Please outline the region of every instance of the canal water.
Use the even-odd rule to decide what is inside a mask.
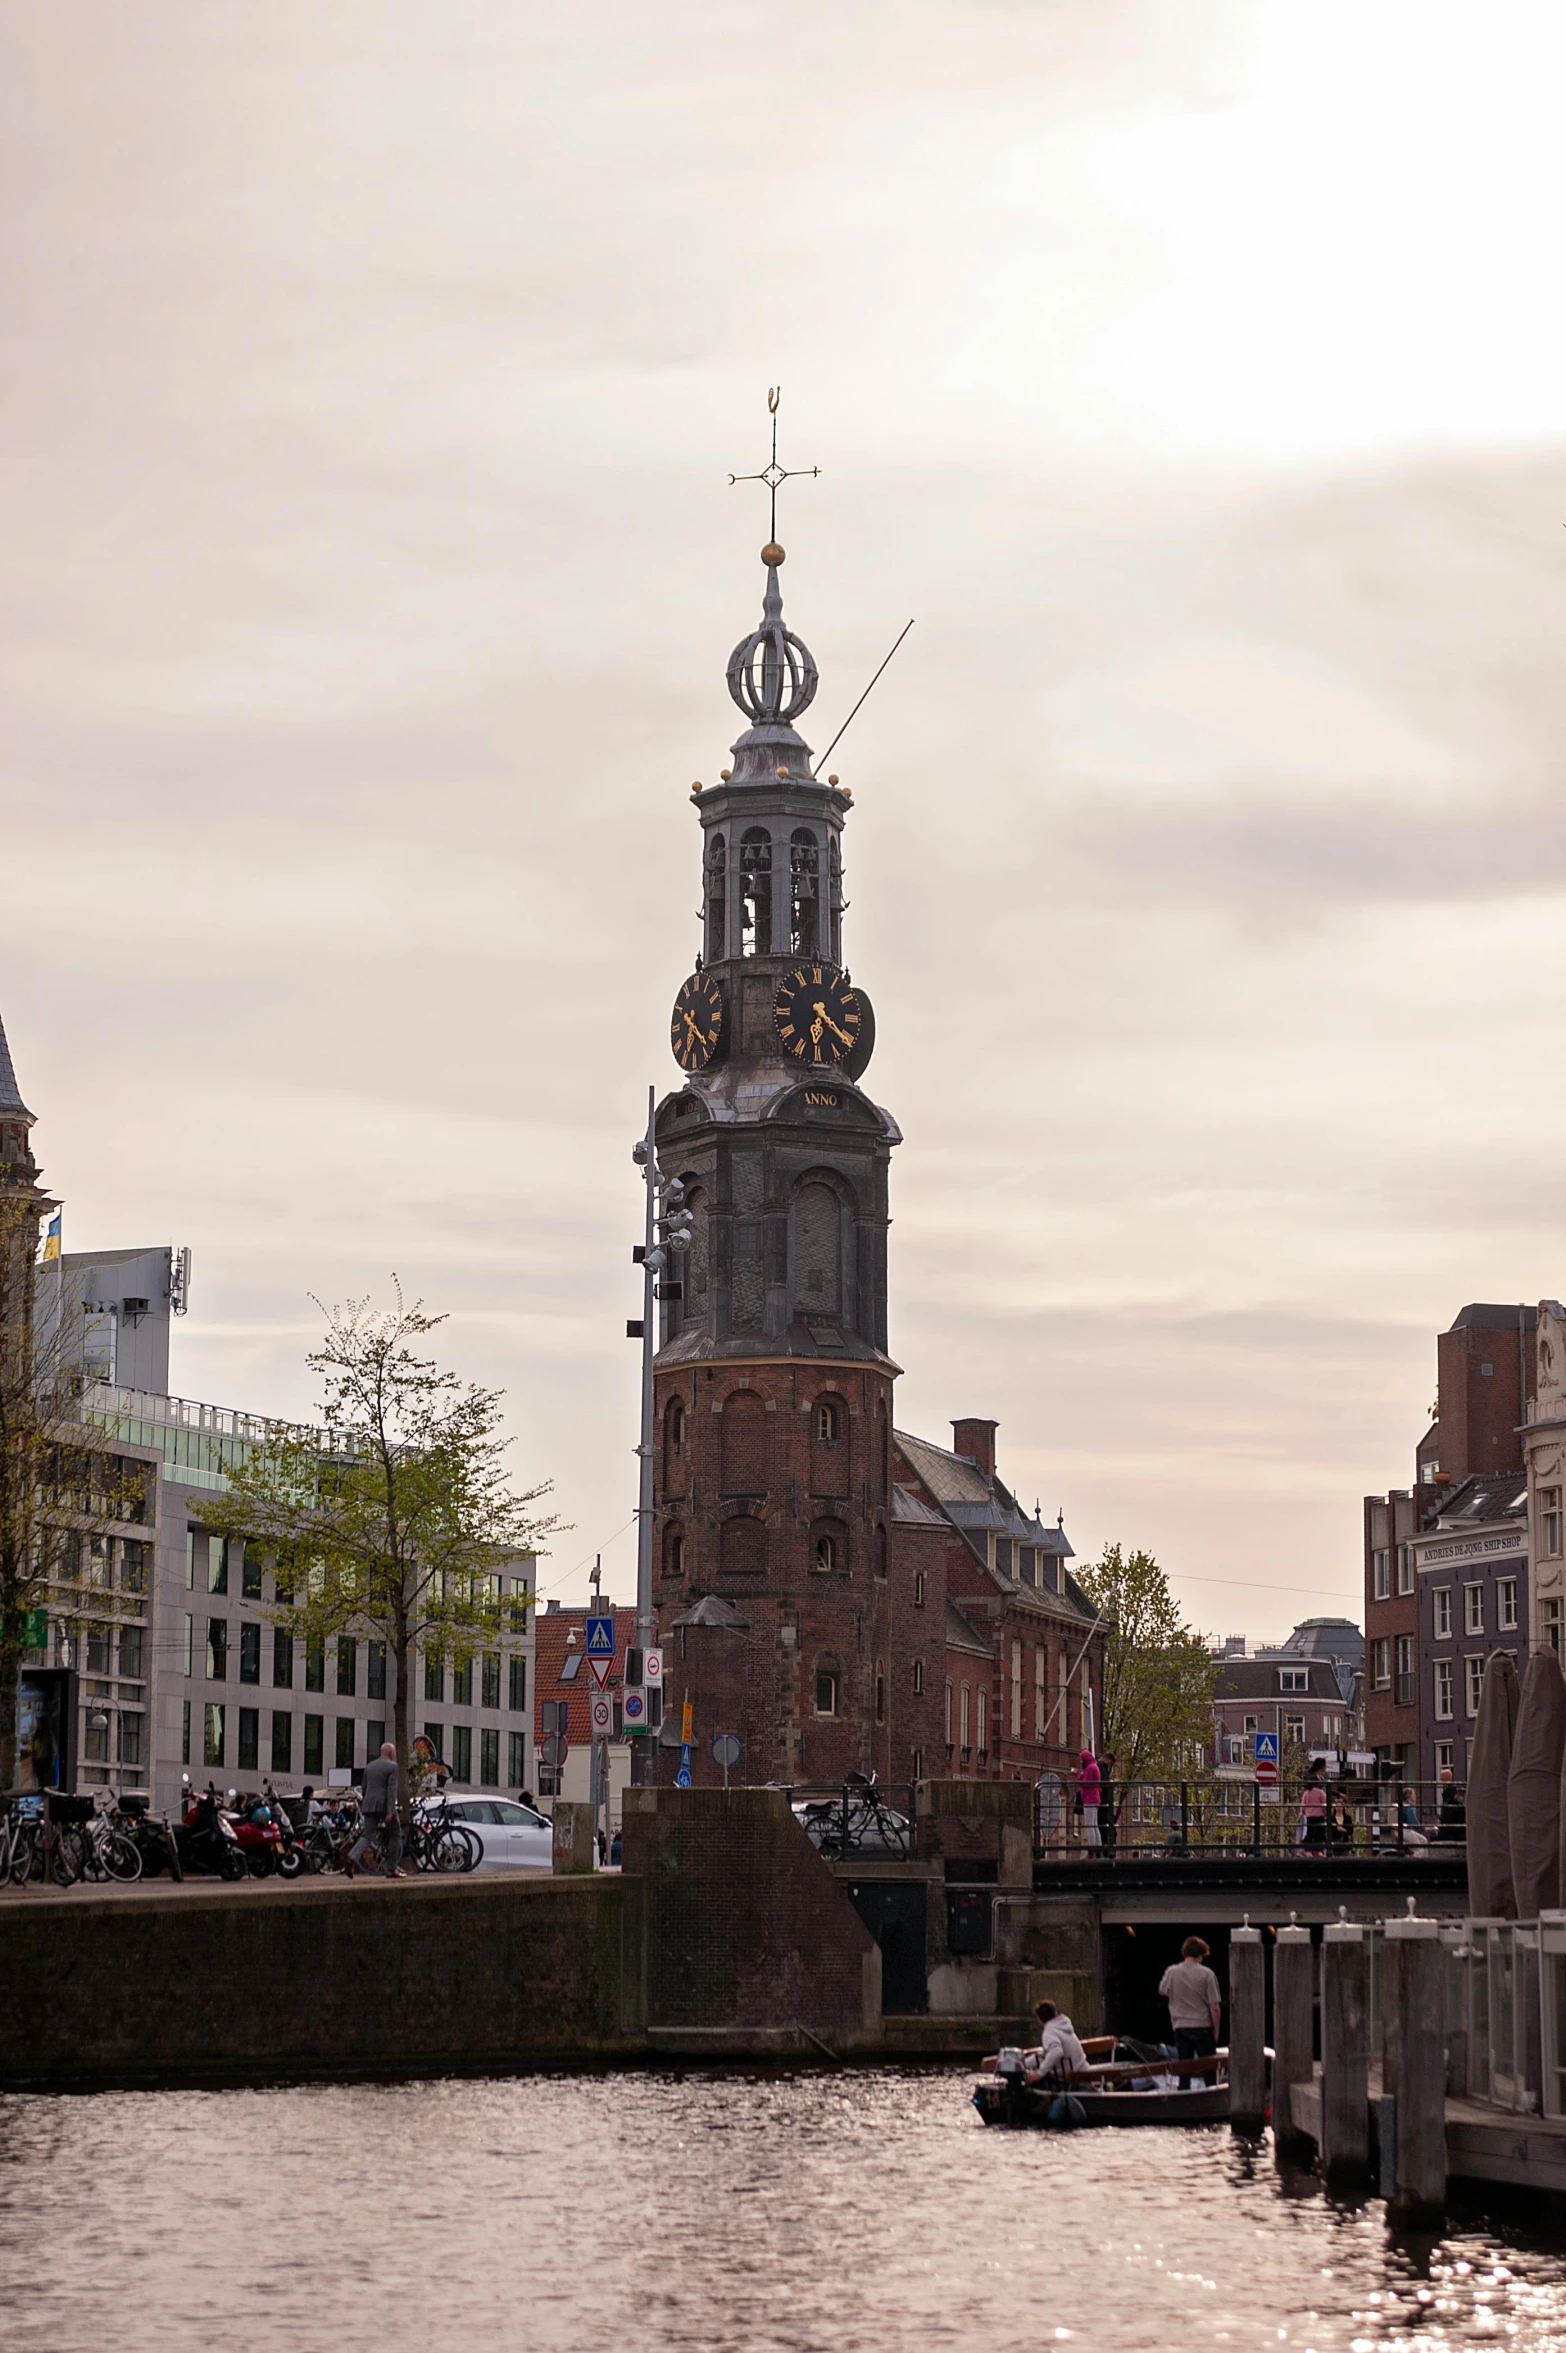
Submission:
[[[216,2346],[279,2353],[601,2353],[915,2353],[955,2347],[1022,2353],[1062,2343],[1101,2353],[1216,2347],[1358,2353],[1473,2346],[1566,2347],[1566,2253],[1493,2221],[1467,2220],[1427,2254],[1389,2245],[1380,2204],[1339,2209],[1303,2179],[1280,2185],[1267,2148],[1248,2154],[1223,2128],[1046,2135],[984,2131],[967,2104],[964,2074],[915,2071],[769,2077],[620,2075],[0,2100],[0,2341],[9,2353],[166,2353]]]

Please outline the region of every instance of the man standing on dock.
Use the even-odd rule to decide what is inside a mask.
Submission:
[[[1207,1964],[1210,1948],[1200,1937],[1192,1935],[1183,1942],[1181,1961],[1168,1967],[1160,1980],[1159,1995],[1168,2003],[1177,2051],[1181,2060],[1215,2055],[1221,2022],[1221,1992],[1215,1975]],[[1193,2078],[1183,2071],[1179,2076],[1180,2088],[1188,2088]]]

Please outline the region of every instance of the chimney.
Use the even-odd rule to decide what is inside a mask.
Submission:
[[[993,1478],[995,1474],[995,1437],[998,1425],[995,1421],[973,1418],[953,1420],[954,1450],[959,1457],[969,1460],[986,1476]]]

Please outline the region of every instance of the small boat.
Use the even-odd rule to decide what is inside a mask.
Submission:
[[[1041,2078],[1027,2076],[1021,2049],[1002,2050],[988,2065],[973,2089],[972,2103],[985,2124],[1061,2131],[1099,2125],[1192,2125],[1225,2121],[1230,2113],[1226,2049],[1207,2059],[1174,2061],[1165,2051],[1125,2037],[1095,2037],[1083,2042],[1090,2064],[1085,2072]],[[1179,2074],[1205,2078],[1181,2088]]]

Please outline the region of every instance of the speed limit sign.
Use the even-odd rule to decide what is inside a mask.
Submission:
[[[613,1702],[608,1693],[595,1692],[591,1697],[590,1708],[590,1722],[592,1734],[598,1738],[609,1738],[613,1729]]]

